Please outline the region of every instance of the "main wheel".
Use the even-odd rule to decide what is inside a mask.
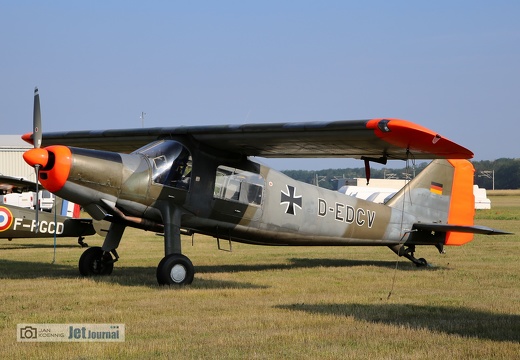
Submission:
[[[162,259],[157,268],[157,280],[160,285],[175,285],[179,286],[191,284],[193,280],[195,271],[192,263],[189,258],[181,254],[171,254]]]
[[[79,269],[80,273],[84,276],[89,276],[110,275],[113,270],[113,260],[110,254],[105,254],[101,247],[92,247],[83,252],[79,260]]]

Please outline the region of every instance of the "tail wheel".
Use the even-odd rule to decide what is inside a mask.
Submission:
[[[428,264],[427,260],[423,258],[419,258],[416,263],[415,263],[417,267],[424,267],[428,266]]]
[[[86,250],[81,256],[79,260],[79,270],[82,276],[89,276],[110,275],[113,270],[113,260],[111,255],[104,252],[101,247],[93,247]]]
[[[157,268],[157,280],[160,285],[175,285],[179,286],[191,284],[193,280],[195,271],[192,263],[189,258],[181,254],[171,254],[162,259]]]

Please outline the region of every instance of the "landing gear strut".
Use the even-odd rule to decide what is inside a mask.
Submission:
[[[81,235],[78,239],[78,244],[82,247],[88,247],[88,244],[82,240],[86,239],[82,236]]]
[[[192,284],[195,272],[193,264],[188,257],[182,255],[181,248],[181,236],[180,232],[181,216],[181,210],[170,204],[164,203],[161,210],[164,224],[164,236],[165,256],[160,262],[157,268],[157,280],[160,285],[169,285],[180,286]]]
[[[190,259],[182,254],[181,249],[181,233],[180,228],[182,211],[170,203],[164,202],[161,208],[164,226],[164,240],[165,256],[158,265],[156,274],[159,285],[181,286],[191,284],[193,280],[195,272],[194,267]],[[112,222],[102,247],[93,247],[86,250],[79,259],[79,270],[81,274],[85,276],[108,275],[112,273],[113,265],[119,258],[116,249],[120,242],[126,225],[122,223]]]
[[[124,224],[112,223],[110,226],[109,230],[102,247],[92,247],[84,251],[79,260],[79,270],[82,276],[89,276],[110,275],[113,270],[113,266],[119,257],[116,251],[125,228]]]
[[[402,245],[398,245],[390,246],[388,247],[397,254],[397,255],[406,257],[408,259],[414,263],[417,267],[424,267],[428,266],[428,262],[424,258],[420,258],[418,259],[414,257],[415,249],[415,245],[405,246],[401,244]]]

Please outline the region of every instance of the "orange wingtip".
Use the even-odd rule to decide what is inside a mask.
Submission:
[[[408,149],[413,152],[419,152],[442,158],[453,159],[468,159],[473,158],[473,152],[443,137],[431,130],[424,127],[405,120],[397,119],[384,119],[373,119],[367,122],[367,128],[373,129],[376,136],[392,145]]]
[[[23,135],[22,136],[21,138],[28,143],[32,145],[34,145],[34,142],[32,137],[33,135],[33,133],[27,133]]]

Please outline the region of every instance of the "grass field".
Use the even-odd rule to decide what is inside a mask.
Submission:
[[[59,240],[55,264],[53,264],[53,239],[0,241],[0,359],[204,359],[475,359],[519,359],[520,352],[520,195],[492,196],[492,210],[477,212],[476,223],[511,231],[517,235],[488,237],[476,236],[474,241],[462,247],[448,247],[442,256],[432,247],[419,248],[417,255],[426,258],[434,266],[418,269],[386,248],[348,247],[321,248],[263,247],[233,244],[233,252],[218,251],[214,239],[197,236],[192,247],[191,238],[184,238],[184,252],[194,263],[197,273],[192,286],[180,289],[161,288],[156,285],[155,270],[163,254],[163,239],[151,233],[128,229],[118,251],[121,257],[112,276],[94,279],[79,278],[77,262],[83,250],[77,246],[75,239]],[[122,343],[17,343],[15,326],[20,323],[125,323],[127,340]],[[101,245],[101,237],[87,238],[89,245]]]

